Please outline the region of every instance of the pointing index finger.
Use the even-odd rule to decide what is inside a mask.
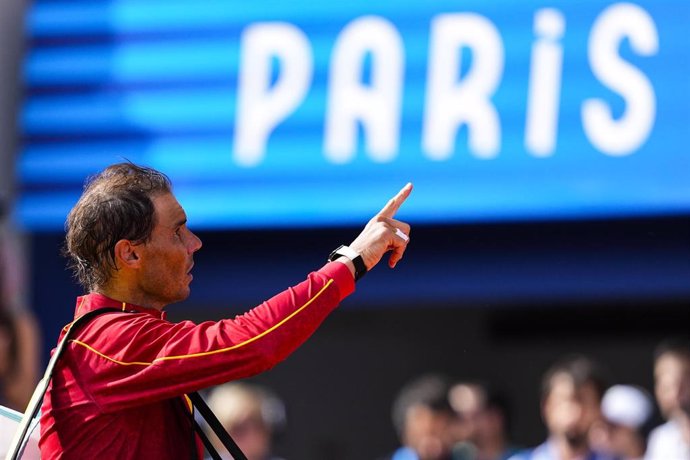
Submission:
[[[410,194],[413,187],[411,183],[407,183],[398,193],[397,195],[387,202],[387,203],[381,210],[378,215],[389,218],[393,218],[395,214]]]

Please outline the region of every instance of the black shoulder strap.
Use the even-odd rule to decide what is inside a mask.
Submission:
[[[29,436],[29,428],[37,416],[52,375],[55,365],[62,354],[67,343],[79,326],[84,324],[94,317],[100,314],[110,312],[117,312],[122,310],[111,308],[101,308],[89,312],[79,317],[69,324],[67,331],[57,347],[47,366],[43,377],[38,384],[25,411],[16,433],[13,439],[5,458],[7,460],[15,460],[19,459],[28,441]]]
[[[225,447],[232,456],[234,460],[247,460],[247,458],[229,434],[203,399],[198,392],[192,392],[187,395],[199,413],[206,421],[209,426],[219,438]],[[200,427],[194,422],[195,429],[199,432],[202,440],[213,457],[216,458],[217,454],[211,445],[206,440]]]

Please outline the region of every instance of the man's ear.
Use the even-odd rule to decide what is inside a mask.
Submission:
[[[135,268],[139,267],[140,260],[137,251],[137,246],[133,244],[130,240],[122,239],[117,242],[114,249],[115,260],[118,268],[126,267]]]

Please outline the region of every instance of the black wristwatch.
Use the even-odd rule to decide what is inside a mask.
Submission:
[[[355,251],[349,247],[342,244],[329,255],[328,260],[332,262],[340,257],[345,257],[351,260],[355,268],[355,281],[357,281],[361,278],[367,273],[367,269],[362,257]]]

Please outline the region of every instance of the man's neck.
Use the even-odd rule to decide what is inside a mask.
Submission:
[[[103,287],[97,287],[91,292],[103,295],[114,300],[128,303],[128,304],[151,308],[161,311],[165,306],[165,305],[153,302],[145,296],[138,292],[134,292],[130,289],[126,289],[116,286],[110,286]]]

